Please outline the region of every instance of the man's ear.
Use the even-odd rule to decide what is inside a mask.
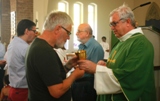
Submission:
[[[55,26],[54,30],[56,35],[57,34],[58,34],[61,28],[60,24],[59,26],[58,24],[57,26]]]
[[[85,35],[89,36],[90,36],[90,35],[89,31],[86,31],[87,34]]]
[[[131,25],[129,24],[131,24],[131,20],[129,19],[126,20],[127,24]]]
[[[27,27],[24,32],[24,34],[28,34],[29,29],[28,31]]]

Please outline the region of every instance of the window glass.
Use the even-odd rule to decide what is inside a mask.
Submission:
[[[80,3],[75,3],[74,6],[74,49],[76,49],[77,51],[78,47],[78,46],[80,43],[77,39],[76,33],[79,25],[82,21],[83,17],[82,12],[82,4]]]
[[[93,33],[92,33],[95,37],[96,39],[97,35],[97,8],[95,4],[91,4],[89,5],[88,6],[88,22],[93,30]]]
[[[58,10],[61,11],[68,13],[68,4],[65,0],[64,2],[59,2],[58,5]],[[68,39],[64,46],[67,50],[69,47],[69,41]]]

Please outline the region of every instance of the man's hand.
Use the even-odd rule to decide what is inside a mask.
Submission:
[[[103,60],[99,60],[101,61],[98,61],[97,65],[99,65],[106,66],[106,62],[103,61]]]
[[[4,60],[0,60],[0,66],[4,66],[6,63],[6,61]]]
[[[65,66],[69,69],[71,69],[76,66],[77,66],[77,63],[78,59],[76,55],[74,57],[68,60]]]
[[[98,65],[88,60],[79,60],[78,63],[79,68],[83,70],[88,73],[94,74],[96,70],[96,65]]]
[[[76,79],[78,79],[82,77],[84,75],[85,71],[83,70],[79,70],[81,69],[77,68],[72,72],[72,76],[73,74],[75,78],[76,76]]]

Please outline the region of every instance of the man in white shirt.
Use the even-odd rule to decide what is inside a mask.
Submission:
[[[9,92],[9,99],[11,99],[11,101],[28,101],[28,87],[26,77],[26,73],[25,58],[26,52],[29,46],[29,45],[33,40],[36,36],[36,24],[33,22],[27,19],[24,19],[20,21],[17,26],[17,36],[15,36],[8,46],[7,51],[7,62],[9,73],[9,79],[11,88]]]
[[[4,59],[5,52],[5,48],[4,44],[1,43],[1,40],[0,43],[0,69],[2,69],[1,66],[2,68],[5,64],[6,63]]]
[[[0,39],[0,92],[3,86],[3,80],[4,72],[3,67],[5,66],[6,62],[4,59],[5,49],[4,43],[3,45],[1,42],[1,36]]]
[[[102,38],[102,42],[100,42],[100,44],[102,47],[104,51],[104,60],[106,63],[109,56],[109,45],[106,41],[106,37],[104,35]]]
[[[0,60],[3,60],[5,53],[5,48],[4,44],[1,43],[1,40],[0,42]]]

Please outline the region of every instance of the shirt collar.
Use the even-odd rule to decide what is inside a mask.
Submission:
[[[141,28],[140,27],[135,29],[134,29],[130,31],[121,37],[117,39],[121,40],[119,41],[125,41],[133,35],[137,33],[139,33],[144,34]]]
[[[82,44],[79,45],[79,49],[84,49],[90,45],[92,41],[93,40],[95,39],[91,37],[85,44],[80,43]]]

